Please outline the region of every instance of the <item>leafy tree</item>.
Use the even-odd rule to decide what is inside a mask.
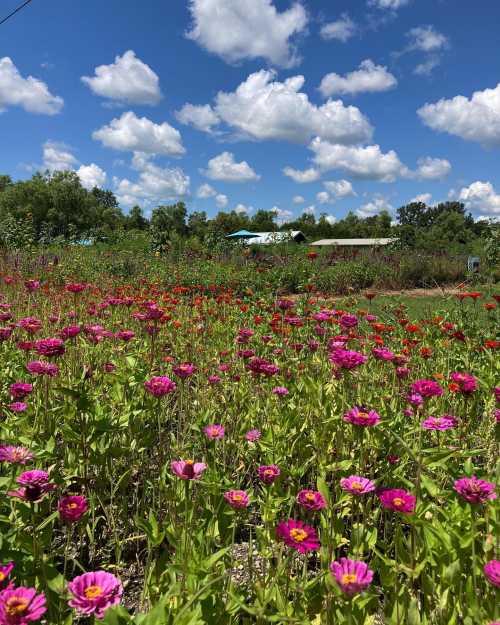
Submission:
[[[125,227],[130,230],[145,230],[149,225],[148,220],[144,217],[142,209],[137,205],[132,207],[129,213],[126,217],[125,223]]]
[[[276,222],[275,224],[276,215],[274,211],[268,211],[260,209],[254,214],[250,220],[250,230],[257,232],[273,232],[277,230]]]
[[[188,220],[188,228],[190,233],[195,236],[202,240],[204,239],[208,228],[207,215],[205,211],[195,211],[189,215]]]
[[[4,191],[8,186],[12,184],[12,179],[7,175],[0,175],[0,193]]]

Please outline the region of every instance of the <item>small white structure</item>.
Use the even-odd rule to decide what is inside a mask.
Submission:
[[[280,231],[276,232],[257,232],[255,237],[245,239],[245,242],[249,245],[266,245],[290,242],[300,243],[305,241],[305,235],[300,231]]]
[[[321,239],[310,244],[313,246],[327,246],[350,247],[374,247],[385,246],[398,241],[398,238],[360,238],[356,239]]]

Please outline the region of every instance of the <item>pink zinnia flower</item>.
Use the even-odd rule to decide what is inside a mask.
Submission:
[[[374,572],[368,568],[365,562],[350,559],[343,557],[338,561],[331,563],[330,568],[332,574],[335,578],[337,584],[344,593],[350,596],[360,593],[366,589],[372,583]]]
[[[10,574],[14,568],[14,562],[10,562],[6,564],[0,564],[0,589],[5,584]]]
[[[420,379],[411,384],[411,391],[418,394],[424,398],[429,398],[435,396],[441,396],[443,393],[443,389],[438,383],[433,380],[425,379]]]
[[[222,425],[218,424],[213,424],[205,427],[204,432],[206,436],[209,440],[220,440],[224,438],[225,433],[225,429]]]
[[[217,384],[221,382],[221,377],[216,375],[211,375],[209,376],[208,376],[207,380],[209,384],[213,385]]]
[[[73,496],[66,496],[59,500],[58,507],[59,515],[64,521],[72,523],[79,521],[88,510],[88,503],[86,497],[77,495]]]
[[[129,342],[130,341],[135,337],[135,333],[133,331],[129,330],[123,330],[118,332],[117,332],[115,336],[119,339],[125,342]]]
[[[450,376],[451,381],[458,386],[459,392],[466,395],[472,393],[478,389],[478,383],[475,377],[467,373],[453,372]]]
[[[182,379],[186,379],[195,373],[197,369],[194,364],[190,363],[183,363],[173,367],[173,373]]]
[[[195,480],[199,479],[204,471],[206,470],[207,466],[205,463],[196,463],[192,460],[181,460],[177,461],[171,461],[171,468],[174,474],[181,479],[186,480]]]
[[[8,340],[11,336],[13,332],[13,328],[9,327],[0,327],[0,340],[3,341]]]
[[[402,489],[389,489],[382,492],[379,496],[379,498],[383,506],[387,509],[407,514],[414,512],[417,498],[410,493]]]
[[[285,387],[278,386],[280,387],[275,387],[272,389],[272,393],[275,395],[280,396],[285,396],[289,394],[289,390]]]
[[[303,507],[308,510],[312,510],[316,511],[324,509],[327,505],[326,501],[320,492],[311,490],[301,490],[297,496],[297,503]]]
[[[6,446],[0,446],[0,462],[7,462],[11,464],[20,464],[24,465],[29,460],[33,459],[34,455],[29,449],[21,446],[12,446],[8,445]]]
[[[34,347],[37,353],[41,356],[50,357],[54,357],[64,355],[65,351],[64,341],[59,338],[48,338],[35,341]]]
[[[497,496],[495,492],[496,484],[479,479],[474,475],[474,476],[461,478],[454,483],[454,490],[469,503],[472,504],[486,503],[487,501],[496,499]]]
[[[0,625],[24,625],[39,620],[46,611],[46,598],[43,593],[37,594],[36,588],[24,587],[16,587],[12,585],[0,592]]]
[[[257,471],[259,479],[266,484],[271,484],[278,478],[280,474],[280,468],[276,465],[264,465],[258,467]]]
[[[75,294],[83,292],[86,288],[86,284],[80,283],[67,283],[65,286],[65,290],[68,292]]]
[[[379,360],[389,361],[393,361],[395,356],[393,352],[388,349],[384,347],[383,347],[378,348],[376,347],[372,349],[372,353],[375,358]]]
[[[358,324],[358,319],[354,314],[348,314],[348,313],[341,316],[339,321],[341,326],[344,328],[352,328],[357,326]]]
[[[224,497],[230,506],[236,509],[240,509],[248,507],[249,503],[249,498],[248,494],[244,491],[240,490],[231,490],[224,493]]]
[[[108,608],[119,604],[123,593],[123,588],[120,580],[110,573],[103,571],[96,571],[83,574],[77,577],[68,584],[68,589],[72,596],[69,605],[77,610],[80,614],[87,615],[95,614],[98,619],[102,619],[105,613]]]
[[[19,498],[32,503],[40,501],[44,496],[55,489],[56,485],[50,482],[48,473],[41,470],[32,470],[21,473],[15,481],[22,487],[15,491],[8,492],[8,495]]]
[[[38,319],[33,317],[27,317],[20,320],[17,325],[28,332],[30,334],[34,334],[40,330],[42,326],[42,322]]]
[[[176,384],[166,376],[158,376],[152,378],[144,383],[144,386],[149,393],[156,397],[161,397],[167,394],[174,392],[176,389]]]
[[[483,571],[490,583],[500,589],[500,561],[493,559],[484,565]]]
[[[80,335],[81,330],[80,326],[74,325],[70,325],[72,326],[67,326],[62,329],[59,333],[59,335],[63,340],[67,340],[76,337],[79,333]]]
[[[354,495],[360,495],[365,494],[371,492],[375,490],[375,483],[372,481],[364,477],[355,475],[352,475],[346,478],[342,478],[340,481],[341,488],[345,491],[350,493]]]
[[[287,521],[283,521],[279,523],[276,529],[276,534],[278,539],[283,541],[286,545],[294,549],[303,554],[320,548],[320,544],[315,529],[301,522],[290,519]]]
[[[410,368],[401,366],[396,368],[396,375],[399,379],[403,379],[409,376],[410,372]]]
[[[360,407],[354,407],[343,415],[343,420],[350,423],[361,426],[368,427],[376,425],[380,422],[380,417],[375,410],[368,410],[364,408]]]
[[[353,350],[346,350],[339,348],[333,351],[329,356],[330,361],[340,368],[350,370],[360,366],[367,361],[368,357],[360,353]]]
[[[9,390],[12,397],[16,399],[23,399],[33,391],[33,385],[29,383],[18,382],[10,385]]]
[[[26,368],[29,372],[36,375],[46,375],[50,377],[56,377],[59,373],[59,368],[56,364],[40,361],[32,361],[27,364]]]
[[[429,417],[421,423],[421,427],[428,430],[446,431],[446,430],[455,428],[457,426],[458,422],[457,418],[451,415],[445,415],[441,417]]]
[[[41,284],[39,280],[33,279],[29,279],[24,282],[24,284],[26,289],[31,292],[36,290],[39,289]]]
[[[27,408],[27,404],[24,402],[14,402],[10,404],[9,405],[9,409],[14,412],[24,412]]]
[[[245,439],[249,442],[254,442],[258,441],[261,437],[261,433],[258,429],[253,429],[248,431],[245,435]]]

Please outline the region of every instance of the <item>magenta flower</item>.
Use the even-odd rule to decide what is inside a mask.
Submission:
[[[312,511],[316,511],[324,509],[327,505],[326,501],[320,492],[312,490],[301,490],[297,496],[297,503],[306,509]]]
[[[117,332],[115,336],[119,339],[125,342],[129,342],[130,341],[135,337],[135,333],[133,331],[129,330],[123,330],[118,332]]]
[[[77,610],[80,614],[87,615],[95,614],[98,619],[102,619],[107,609],[120,603],[123,592],[123,588],[120,580],[110,573],[103,571],[95,571],[86,573],[77,577],[68,584],[68,589],[72,596],[69,605]]]
[[[410,369],[407,367],[401,366],[396,368],[396,375],[398,379],[402,379],[407,378],[410,374]]]
[[[23,399],[30,394],[33,390],[33,385],[29,383],[18,382],[10,385],[9,390],[12,397],[16,399]]]
[[[451,415],[445,415],[441,417],[429,417],[421,423],[421,427],[428,430],[446,431],[446,430],[455,428],[458,424],[457,418]]]
[[[280,474],[280,468],[276,465],[264,465],[258,467],[257,471],[259,479],[266,484],[271,484],[278,478]]]
[[[470,504],[476,504],[485,503],[490,500],[494,500],[497,496],[495,492],[496,484],[479,479],[474,475],[471,477],[464,477],[454,482],[454,490]]]
[[[15,481],[22,487],[15,491],[8,492],[8,496],[16,497],[32,503],[40,501],[44,496],[55,489],[56,485],[50,482],[48,473],[41,470],[32,470],[21,473]]]
[[[38,319],[33,317],[27,317],[20,320],[17,324],[18,326],[30,334],[34,334],[40,330],[42,326],[42,322]]]
[[[358,367],[367,361],[368,357],[360,353],[353,350],[346,350],[338,348],[329,354],[329,360],[338,367],[344,369],[351,370]]]
[[[491,584],[500,589],[500,561],[493,559],[485,564],[483,570],[485,575]]]
[[[207,467],[206,463],[196,463],[192,460],[180,460],[176,461],[171,461],[171,468],[174,474],[181,479],[186,480],[198,480]]]
[[[166,376],[158,376],[152,378],[144,383],[144,386],[148,392],[152,394],[155,397],[161,397],[167,394],[174,392],[176,389],[176,384]]]
[[[470,394],[474,392],[478,389],[478,383],[475,377],[467,373],[453,372],[450,376],[451,382],[457,385],[459,392],[466,395]]]
[[[9,409],[14,412],[24,412],[27,408],[27,404],[24,402],[14,402],[10,404],[9,405]]]
[[[207,380],[209,384],[213,385],[217,384],[221,382],[221,377],[216,375],[211,375],[209,376],[208,376]]]
[[[353,328],[357,326],[358,324],[358,319],[355,315],[347,313],[341,316],[339,321],[341,326],[344,328]]]
[[[190,363],[183,363],[173,367],[173,373],[182,379],[185,379],[193,375],[197,370],[194,364]]]
[[[67,326],[62,329],[59,333],[60,338],[64,339],[62,340],[67,340],[76,337],[79,333],[80,335],[81,330],[80,326],[74,325],[70,326]]]
[[[46,598],[43,593],[37,594],[36,589],[27,587],[16,587],[12,585],[0,592],[0,625],[26,625],[31,622],[38,621],[46,611]]]
[[[29,449],[21,446],[12,446],[8,445],[6,446],[0,446],[0,462],[7,462],[11,464],[20,464],[24,465],[29,460],[33,459],[34,455]]]
[[[51,357],[55,357],[63,355],[65,352],[65,348],[64,341],[59,338],[48,338],[35,341],[34,346],[36,351],[40,356]]]
[[[419,407],[423,405],[424,401],[424,400],[423,396],[418,393],[414,392],[410,392],[406,397],[406,399],[412,406]]]
[[[61,498],[58,504],[58,509],[60,517],[66,522],[73,523],[80,520],[88,510],[88,503],[86,497],[77,495],[73,496],[68,496]]]
[[[387,348],[383,347],[377,348],[379,347],[376,347],[372,349],[372,353],[375,358],[379,360],[388,361],[393,361],[395,356],[395,354]]]
[[[245,439],[249,442],[254,442],[258,441],[261,437],[261,433],[258,429],[253,429],[248,431],[245,435]]]
[[[276,529],[277,540],[281,540],[288,546],[303,554],[320,548],[320,543],[318,537],[314,528],[304,524],[300,521],[290,519],[287,521],[283,521],[279,523]]]
[[[384,508],[407,514],[413,513],[416,505],[416,497],[410,493],[402,489],[389,489],[382,492],[379,496],[380,501]]]
[[[343,557],[338,561],[331,563],[330,570],[342,592],[350,596],[363,592],[372,582],[374,573],[368,567],[365,562],[350,559]]]
[[[6,564],[0,564],[0,590],[2,587],[2,585],[4,585],[10,574],[14,568],[14,562],[10,562]]]
[[[280,372],[280,370],[278,366],[262,358],[258,357],[253,357],[246,366],[255,376],[259,375],[263,375],[267,377],[270,377]]]
[[[32,292],[38,289],[39,289],[41,284],[39,280],[33,279],[29,279],[24,282],[24,284],[26,289],[30,292]]]
[[[14,330],[10,327],[0,327],[0,341],[4,341],[8,340],[11,336]]]
[[[364,477],[355,475],[352,475],[346,478],[342,478],[340,481],[341,488],[345,491],[351,494],[356,495],[362,495],[371,492],[375,490],[375,483],[372,481]]]
[[[428,398],[436,396],[441,396],[443,393],[443,389],[438,383],[433,380],[425,379],[420,379],[411,384],[411,391],[420,395],[424,398]]]
[[[240,490],[231,490],[224,493],[224,497],[230,506],[236,509],[240,509],[248,507],[249,503],[249,498],[248,494],[244,491]]]
[[[205,427],[204,432],[206,436],[209,440],[220,440],[224,438],[225,433],[225,429],[222,425],[218,424],[213,424]]]
[[[59,373],[59,368],[56,364],[40,361],[32,361],[27,364],[27,369],[30,373],[38,375],[46,375],[50,377],[56,377]]]
[[[344,414],[343,419],[345,421],[357,425],[365,427],[370,427],[376,425],[380,422],[380,417],[375,410],[368,410],[364,408],[358,407],[354,407]]]
[[[272,392],[273,394],[281,397],[286,396],[289,394],[289,390],[285,387],[280,386],[272,388]]]

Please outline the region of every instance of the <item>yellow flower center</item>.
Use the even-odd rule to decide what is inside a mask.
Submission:
[[[71,509],[76,509],[78,506],[78,504],[74,502],[67,504],[67,508],[73,510]]]
[[[298,528],[294,528],[290,530],[290,534],[295,541],[298,542],[303,542],[307,537],[307,533],[305,530]]]
[[[274,470],[272,469],[267,469],[264,471],[264,475],[266,475],[270,476],[274,474]]]
[[[369,418],[369,413],[365,412],[359,412],[358,415],[360,418],[365,419]]]
[[[402,498],[398,497],[397,497],[393,499],[393,505],[397,507],[398,507],[402,506],[404,502]]]
[[[185,464],[189,465],[193,465],[194,463],[194,461],[190,459],[189,459],[185,461]]]
[[[241,501],[243,500],[243,496],[239,494],[234,494],[233,496],[233,500],[236,501]]]
[[[358,481],[353,481],[351,484],[351,488],[355,490],[361,490],[363,489],[363,485]]]
[[[314,493],[310,492],[307,492],[305,495],[305,499],[312,502],[313,501],[315,500],[315,496]]]
[[[6,579],[6,575],[4,573],[0,571],[0,582],[2,582]]]
[[[12,596],[6,603],[6,612],[11,616],[15,616],[23,613],[27,609],[29,605],[29,601],[24,597]]]
[[[342,583],[345,584],[355,583],[357,579],[357,578],[356,574],[344,574],[342,577]]]
[[[99,597],[102,593],[102,589],[100,586],[96,585],[91,585],[84,590],[85,597],[89,599],[93,599]]]

